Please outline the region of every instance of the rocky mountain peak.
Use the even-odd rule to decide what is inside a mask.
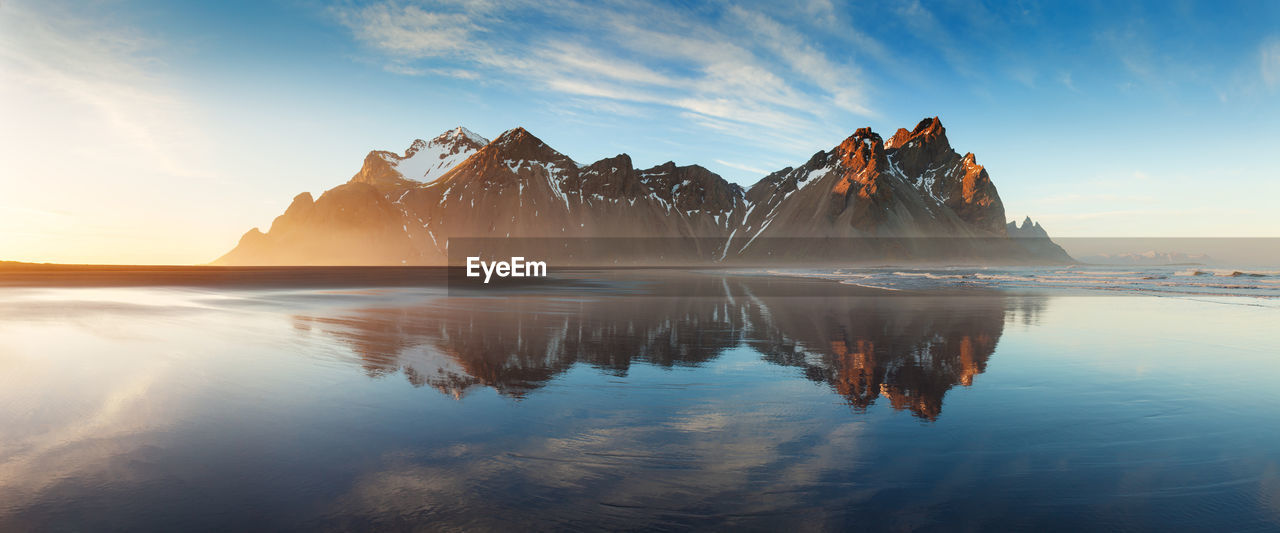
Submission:
[[[883,186],[883,170],[889,168],[882,138],[869,128],[865,127],[858,130],[834,149],[837,165],[837,177],[831,189],[827,212],[833,220],[848,212],[852,214],[849,220],[850,225],[862,229],[870,228],[883,221],[885,216],[884,207],[892,194],[889,188]]]
[[[936,139],[940,138],[945,140],[945,129],[942,124],[939,117],[935,117],[922,119],[916,126],[911,133],[912,137],[921,138],[923,137],[931,139]]]
[[[869,164],[883,163],[885,150],[882,138],[868,127],[857,129],[854,134],[846,139],[836,148],[835,152],[846,168],[853,169],[861,168]],[[877,164],[877,168],[883,168],[883,164]]]
[[[938,117],[924,119],[916,125],[914,129],[909,131],[904,128],[899,129],[887,144],[891,148],[901,148],[913,141],[924,143],[934,143],[940,141],[949,147],[949,143],[946,138],[945,129]]]
[[[1049,237],[1047,233],[1039,223],[1033,221],[1028,215],[1020,225],[1015,221],[1010,221],[1006,227],[1007,233],[1009,237],[1024,238],[1041,238],[1048,239]]]
[[[399,189],[433,181],[489,143],[486,139],[465,128],[459,126],[437,136],[430,141],[415,139],[402,155],[386,151],[376,150],[369,153],[360,169],[349,182],[367,184],[382,192]]]
[[[672,160],[654,167],[641,171],[642,180],[666,188],[682,183],[689,184],[701,184],[711,181],[723,181],[718,175],[699,165],[678,166]]]
[[[408,149],[406,149],[405,154],[402,158],[407,158],[411,157],[419,152],[428,146],[428,142],[421,139],[415,139]]]
[[[503,133],[441,177],[441,182],[450,181],[463,177],[469,181],[506,186],[534,178],[550,180],[550,187],[556,191],[561,191],[561,183],[567,179],[571,182],[580,172],[578,165],[566,156],[554,149],[522,127],[517,127]]]
[[[502,133],[484,148],[481,152],[488,152],[492,151],[500,154],[508,160],[515,161],[519,160],[549,162],[564,162],[571,163],[567,157],[552,148],[540,139],[521,126]]]
[[[579,190],[585,195],[599,195],[612,198],[634,198],[642,193],[638,178],[631,159],[626,153],[602,159],[583,167],[575,177],[571,177],[566,183],[569,188]]]
[[[717,174],[699,165],[678,166],[672,160],[662,164],[640,172],[640,181],[659,198],[674,203],[677,208],[685,211],[702,209],[711,212],[721,212],[734,208],[743,193],[741,187],[730,183]]]
[[[447,131],[433,139],[432,143],[443,143],[447,142],[458,143],[465,143],[475,145],[477,149],[485,145],[489,142],[486,138],[462,126],[458,126],[453,129]]]
[[[461,126],[457,126],[435,137],[429,142],[417,138],[406,151],[402,159],[408,159],[425,149],[434,148],[436,158],[443,159],[450,155],[465,152],[473,152],[478,150],[489,143],[487,139]]]
[[[623,153],[615,156],[602,159],[591,164],[584,168],[584,172],[588,169],[602,169],[606,168],[613,169],[630,169],[633,167],[632,158],[627,154]]]
[[[955,152],[950,145],[940,119],[935,117],[922,120],[913,130],[899,129],[886,145],[892,150],[895,161],[906,175],[918,175],[946,160],[954,156]]]
[[[534,136],[522,126],[518,126],[509,130],[505,131],[491,142],[505,145],[514,142],[521,142],[531,140],[541,143],[541,140]]]

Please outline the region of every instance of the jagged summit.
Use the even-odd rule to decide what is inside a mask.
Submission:
[[[578,165],[565,155],[546,144],[546,143],[523,127],[517,127],[504,132],[497,137],[482,150],[485,154],[499,154],[508,161],[538,161],[545,162],[566,163],[576,168]]]
[[[1020,227],[1016,221],[1009,221],[1006,227],[1007,232],[1010,237],[1027,238],[1041,238],[1048,239],[1049,235],[1038,222],[1033,222],[1030,216],[1026,216]]]
[[[939,140],[947,144],[945,129],[938,117],[924,119],[917,124],[913,130],[909,131],[904,128],[899,128],[887,144],[891,148],[902,147],[913,141],[928,142],[935,142]]]
[[[401,159],[411,157],[427,147],[428,143],[427,141],[420,139],[415,139],[406,150],[403,156],[399,156]],[[442,134],[438,139],[445,136]]]
[[[522,126],[519,126],[502,132],[499,136],[494,139],[494,142],[504,143],[512,139],[518,139],[527,136],[537,140],[527,129]]]
[[[930,163],[951,158],[955,153],[950,145],[940,119],[935,117],[922,120],[913,130],[899,129],[888,142],[886,148],[893,150],[900,169],[907,175],[918,175],[928,171]]]
[[[479,149],[470,157],[442,176],[442,181],[452,180],[463,174],[494,178],[500,175],[518,174],[523,167],[538,168],[556,178],[557,183],[570,170],[576,171],[579,167],[574,161],[548,145],[523,127],[516,127],[502,133],[491,142]]]
[[[523,148],[527,147],[532,149],[547,150],[554,151],[540,139],[523,127],[517,127],[512,129],[505,131],[493,140],[490,144],[502,149],[510,150]]]
[[[488,144],[489,140],[478,134],[462,126],[458,126],[435,137],[429,142],[417,138],[400,158],[409,158],[427,147],[441,147],[450,152],[463,151],[469,149],[473,151]]]
[[[417,139],[400,155],[385,151],[372,151],[366,158],[362,167],[352,179],[351,183],[364,183],[383,191],[419,184],[432,182],[488,144],[488,140],[463,127],[459,126],[437,136],[430,141]]]
[[[451,140],[466,140],[474,144],[482,145],[488,144],[489,140],[478,134],[462,126],[457,127],[442,134],[434,140],[450,139]]]
[[[882,163],[885,155],[884,143],[882,137],[867,127],[857,129],[854,134],[844,140],[834,151],[842,160],[846,167],[852,168],[868,164]]]

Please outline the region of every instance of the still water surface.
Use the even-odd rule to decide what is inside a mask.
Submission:
[[[689,296],[619,296],[602,293],[455,297],[438,288],[23,287],[0,289],[0,530],[497,529],[750,527],[825,530],[867,527],[914,530],[973,528],[1273,530],[1280,527],[1280,316],[1276,308],[1147,296],[793,296],[754,289],[751,277],[701,278],[726,292],[696,291]]]

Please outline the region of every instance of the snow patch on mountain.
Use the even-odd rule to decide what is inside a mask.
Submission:
[[[404,179],[422,183],[430,182],[446,173],[469,157],[490,141],[464,127],[460,126],[437,137],[430,142],[416,141],[403,158],[392,155],[386,157],[388,162]]]

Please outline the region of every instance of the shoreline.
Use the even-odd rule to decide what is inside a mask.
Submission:
[[[482,287],[472,283],[451,288],[451,281],[462,269],[440,266],[260,266],[150,265],[79,265],[0,262],[0,288],[180,287],[242,289],[305,288],[440,288],[465,290],[467,295],[485,296],[581,293],[598,294],[602,291],[617,295],[670,296],[778,295],[799,296],[899,296],[907,292],[846,284],[835,280],[801,276],[743,273],[740,268],[640,267],[568,267],[554,270],[549,277],[535,281]],[[732,279],[737,290],[726,292],[724,279]]]
[[[547,278],[499,279],[488,285],[463,275],[463,268],[438,266],[295,266],[117,265],[77,265],[0,262],[0,289],[165,287],[213,290],[369,289],[435,289],[456,297],[607,296],[712,297],[794,297],[1035,296],[1062,295],[1248,298],[1275,301],[1280,295],[1269,292],[1273,285],[1240,288],[1252,291],[1246,294],[1215,286],[1129,287],[1105,281],[1072,280],[1068,283],[1051,282],[1042,286],[1026,286],[1041,279],[1036,276],[1010,282],[1008,286],[919,286],[885,287],[800,270],[729,267],[565,267],[552,270]],[[1214,278],[1190,277],[1198,279],[1216,282]]]

